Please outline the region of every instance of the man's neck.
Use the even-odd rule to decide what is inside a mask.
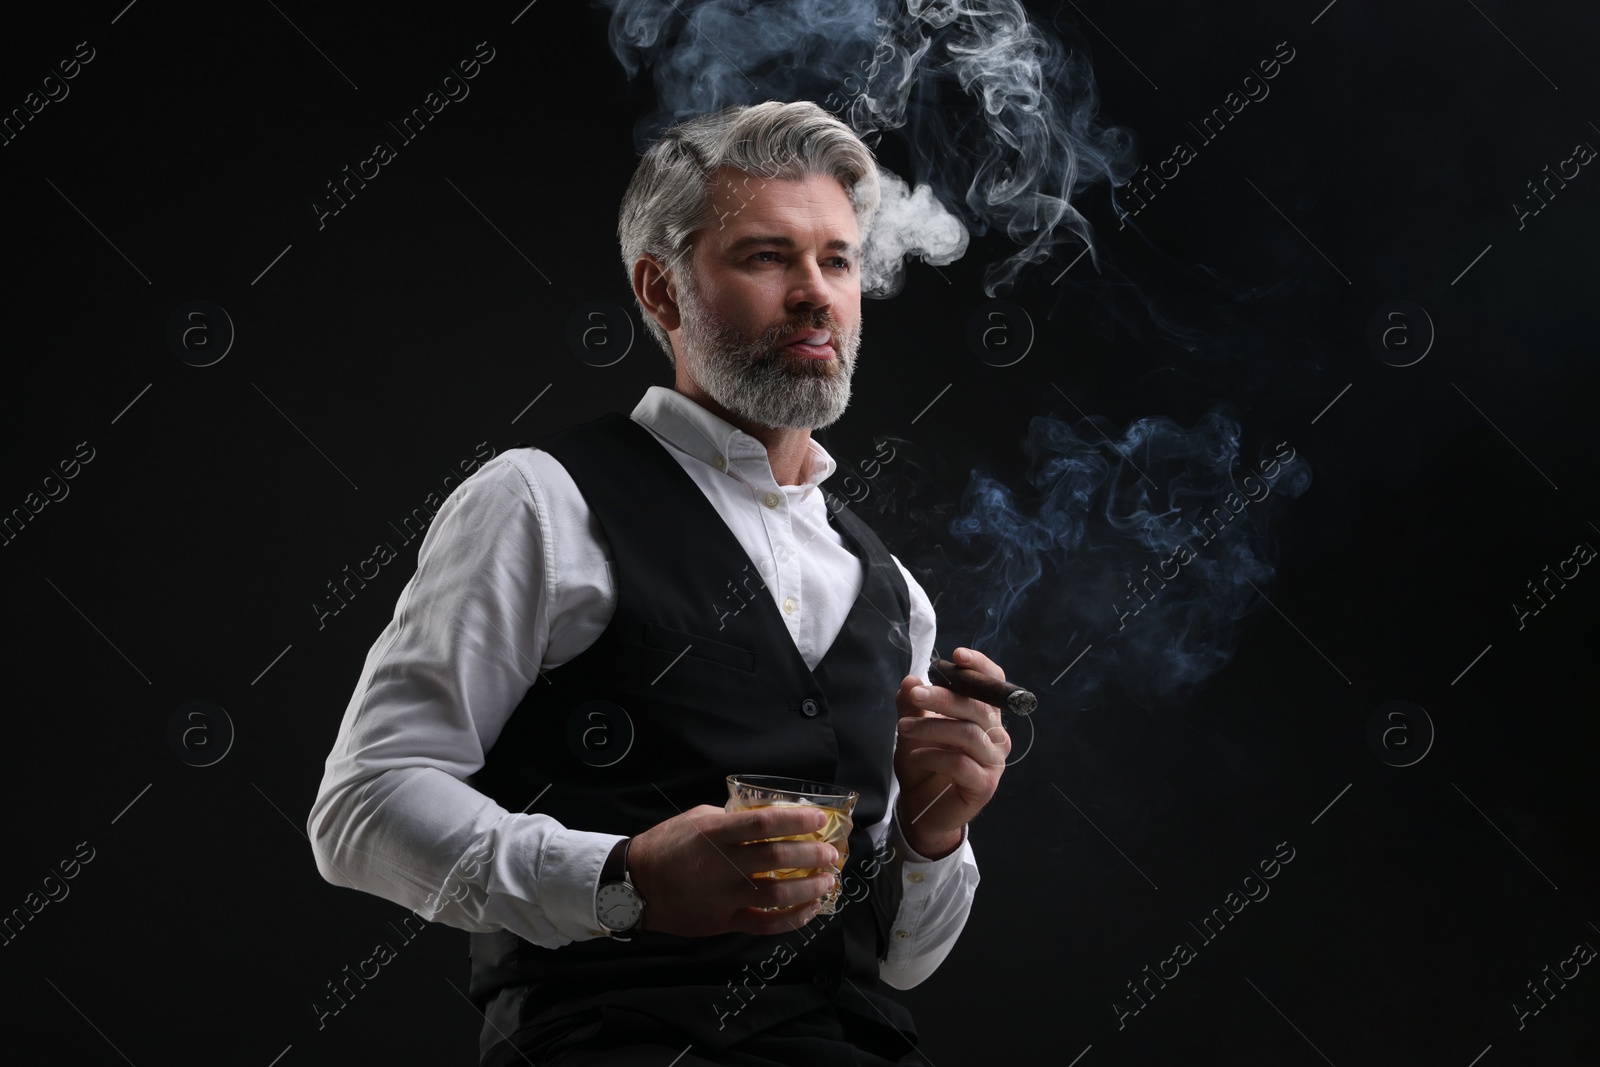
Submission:
[[[766,449],[775,481],[779,486],[801,485],[810,471],[810,430],[805,428],[776,428],[757,425],[729,412],[708,395],[691,385],[686,387],[680,382],[674,389],[710,412],[761,442]]]

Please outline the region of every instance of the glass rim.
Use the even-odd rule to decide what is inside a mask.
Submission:
[[[738,789],[741,785],[755,790],[797,794],[815,798],[860,799],[859,791],[844,788],[834,783],[785,776],[758,774],[730,774],[725,777],[730,789]]]

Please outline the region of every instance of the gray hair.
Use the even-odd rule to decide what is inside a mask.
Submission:
[[[683,121],[669,128],[644,154],[623,197],[619,213],[618,234],[624,267],[631,282],[634,263],[647,254],[673,270],[692,250],[694,233],[718,221],[711,197],[713,174],[724,165],[769,179],[800,179],[814,174],[838,179],[850,199],[863,240],[880,200],[878,172],[872,152],[850,127],[810,101],[772,102],[733,107]],[[668,334],[635,296],[646,327],[674,363]],[[682,289],[691,272],[676,280]]]

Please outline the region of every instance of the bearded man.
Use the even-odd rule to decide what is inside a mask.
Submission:
[[[946,958],[967,919],[979,878],[967,824],[995,792],[1011,744],[994,707],[924,683],[935,642],[935,615],[922,587],[857,516],[821,488],[837,463],[809,434],[844,414],[861,337],[860,249],[880,197],[874,157],[853,131],[814,104],[773,102],[700,116],[669,129],[643,156],[620,207],[620,251],[645,322],[673,365],[674,387],[652,386],[627,418],[615,412],[501,453],[457,487],[433,521],[393,619],[372,647],[338,733],[307,828],[323,878],[399,902],[423,918],[471,931],[470,997],[482,1012],[481,1065],[886,1065],[922,1063],[911,1013],[882,990],[917,986]],[[846,855],[815,836],[821,816],[803,804],[725,811],[732,774],[778,775],[858,792]],[[977,650],[954,649],[955,661],[1003,679],[1003,671]],[[787,868],[821,872],[783,880],[759,875]]]

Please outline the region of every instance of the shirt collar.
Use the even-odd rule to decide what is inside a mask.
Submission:
[[[755,484],[776,485],[765,446],[757,439],[717,416],[675,389],[656,385],[649,388],[632,413],[632,418],[654,432],[673,447],[718,470],[738,475]],[[807,438],[810,452],[809,472],[801,485],[780,487],[803,492],[818,486],[833,473],[837,465],[829,453],[813,438]]]

